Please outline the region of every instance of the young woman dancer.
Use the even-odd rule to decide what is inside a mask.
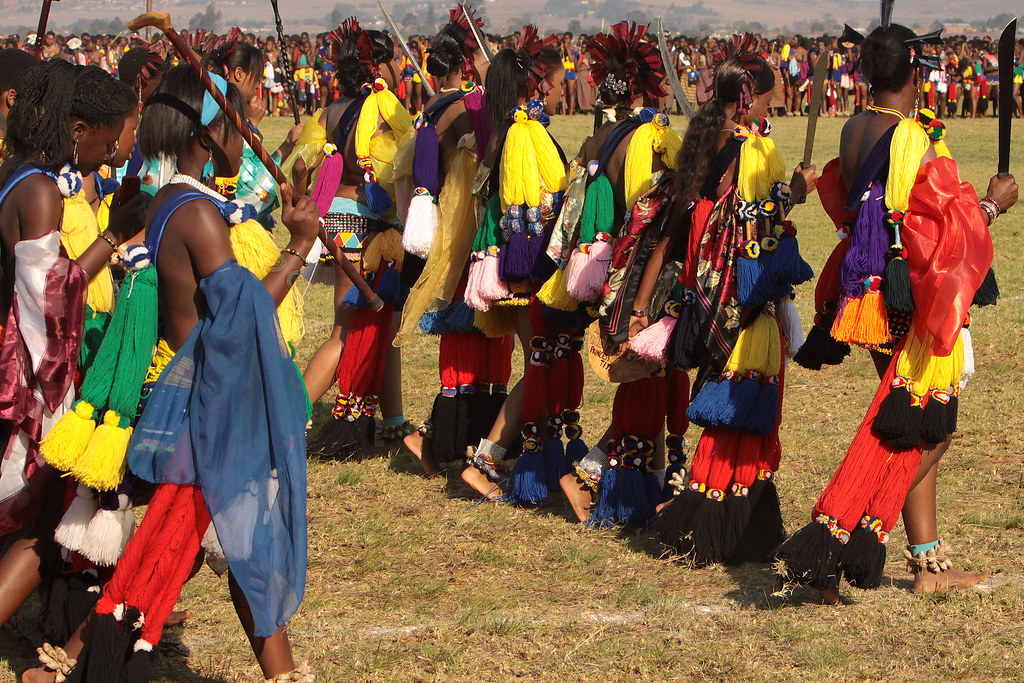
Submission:
[[[411,117],[393,93],[398,77],[398,62],[393,42],[385,33],[363,30],[354,17],[330,34],[341,97],[308,124],[293,156],[284,165],[285,172],[292,174],[300,188],[308,186],[311,171],[317,171],[312,195],[324,219],[327,237],[334,241],[342,256],[359,262],[387,303],[382,311],[371,311],[359,300],[339,264],[334,263],[335,320],[331,335],[314,354],[303,373],[312,402],[316,402],[338,380],[339,394],[331,419],[313,441],[311,450],[331,456],[349,453],[373,438],[373,417],[380,406],[386,441],[407,434],[412,428],[403,417],[401,389],[401,353],[390,345],[399,317],[393,313],[401,298],[401,285],[394,279],[402,267],[401,228],[394,207],[393,161],[398,142],[411,130]],[[359,330],[359,344],[350,344],[352,332]]]
[[[535,27],[527,26],[519,33],[519,49],[504,48],[495,55],[487,74],[487,110],[494,127],[474,188],[484,204],[467,283],[466,301],[477,311],[489,313],[496,309],[512,325],[488,324],[487,335],[496,336],[495,328],[517,332],[527,365],[526,377],[540,378],[547,370],[547,330],[541,331],[540,302],[533,297],[557,268],[544,251],[567,182],[565,157],[545,128],[561,99],[564,75],[555,35],[540,39]],[[479,494],[495,499],[505,495],[499,484],[512,470],[504,459],[509,448],[522,434],[525,452],[540,456],[539,421],[545,416],[543,382],[530,384],[542,394],[527,396],[521,379],[509,393],[489,433],[470,453],[461,478]],[[549,487],[545,484],[542,493],[545,498]]]
[[[688,129],[678,159],[677,199],[692,202],[688,219],[675,226],[675,240],[685,252],[675,303],[668,306],[663,321],[673,326],[668,356],[678,369],[697,369],[693,398],[686,415],[704,429],[695,451],[688,481],[677,480],[677,494],[661,511],[655,523],[664,544],[697,565],[715,562],[766,561],[784,535],[778,498],[772,480],[781,456],[779,434],[786,354],[802,335],[792,301],[793,287],[812,278],[813,273],[800,256],[794,227],[787,217],[793,204],[814,187],[815,169],[798,167],[787,185],[785,165],[770,136],[767,118],[776,76],[770,65],[756,53],[752,35],[733,37],[715,74],[712,99],[703,106]]]
[[[0,420],[6,421],[3,467],[0,471],[0,532],[9,543],[0,563],[0,624],[6,622],[60,559],[53,532],[64,511],[65,480],[40,456],[40,441],[76,399],[73,381],[78,368],[87,299],[100,308],[113,306],[108,262],[117,245],[139,231],[146,206],[139,196],[124,204],[115,201],[105,230],[101,233],[91,206],[65,222],[65,195],[80,194],[84,180],[114,157],[133,98],[129,88],[96,67],[76,67],[59,60],[33,67],[25,77],[10,115],[5,147],[7,154],[0,170],[0,268],[4,274],[0,298],[4,322],[0,361]],[[73,259],[61,237],[74,234]]]
[[[960,182],[958,169],[943,141],[945,129],[931,111],[915,109],[924,65],[933,66],[922,52],[924,42],[938,40],[937,33],[923,36],[894,23],[867,36],[847,35],[851,42],[861,42],[861,69],[873,92],[872,103],[843,127],[839,158],[829,163],[822,177],[822,202],[840,230],[840,241],[823,270],[816,289],[816,323],[796,361],[813,369],[841,362],[851,344],[869,348],[882,381],[845,458],[813,508],[812,521],[778,549],[785,579],[818,588],[825,602],[838,603],[840,578],[859,588],[880,586],[890,532],[902,511],[908,542],[906,553],[917,592],[975,584],[986,575],[954,570],[937,532],[936,470],[955,430],[958,397],[973,369],[968,306],[993,303],[998,293],[990,267],[994,250],[988,226],[1018,199],[1018,187],[1012,176],[991,178],[985,197],[979,201],[972,186]]]
[[[144,113],[139,139],[146,156],[165,155],[174,159],[178,171],[150,206],[145,244],[158,276],[160,335],[154,366],[159,377],[149,393],[128,453],[127,467],[142,479],[157,485],[144,517],[98,602],[94,615],[76,631],[64,648],[44,645],[40,652],[44,668],[26,672],[25,681],[51,680],[74,669],[81,680],[148,679],[154,651],[175,601],[206,550],[227,560],[231,598],[265,676],[271,680],[313,680],[307,669],[296,670],[284,626],[303,599],[306,563],[304,391],[275,317],[275,307],[287,297],[319,228],[315,206],[304,198],[292,203],[287,193],[282,218],[292,237],[284,249],[269,256],[277,259],[261,282],[238,261],[251,261],[251,248],[230,224],[256,214],[224,199],[200,179],[211,158],[216,173],[229,177],[241,164],[243,140],[191,70],[184,65],[168,72]],[[213,77],[231,105],[244,110],[245,102],[237,88]],[[276,576],[274,590],[268,590],[267,576]]]
[[[396,185],[399,190],[399,212],[404,222],[405,269],[411,272],[419,259],[421,272],[403,309],[402,324],[394,344],[403,345],[417,329],[440,337],[439,366],[441,389],[434,401],[430,417],[403,442],[420,459],[427,477],[439,474],[443,463],[464,459],[467,447],[476,444],[491,426],[504,399],[510,372],[511,336],[486,337],[475,324],[474,313],[464,301],[469,258],[479,223],[472,186],[493,126],[484,108],[483,89],[476,85],[487,69],[461,4],[450,12],[450,22],[433,38],[426,68],[441,86],[417,120],[415,133],[402,143],[396,165]]]

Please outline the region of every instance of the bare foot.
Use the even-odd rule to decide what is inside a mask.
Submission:
[[[22,683],[54,683],[56,676],[56,672],[48,671],[41,667],[26,670],[22,675],[21,679]]]
[[[424,472],[424,476],[429,479],[440,477],[444,472],[432,454],[431,443],[431,439],[425,439],[418,430],[404,437],[403,442],[404,446],[417,457],[420,462]]]
[[[819,591],[822,603],[825,605],[840,605],[842,604],[839,593],[838,587],[828,587],[830,588],[822,589]]]
[[[504,492],[481,471],[473,466],[469,466],[462,471],[461,478],[465,483],[482,496],[486,496],[491,501],[497,500],[503,496]]]
[[[165,621],[165,629],[183,624],[190,615],[190,610],[184,610],[182,611],[175,611],[171,613]]]
[[[34,646],[24,638],[5,627],[0,627],[0,656],[7,658],[29,658],[34,659],[36,655],[36,651]]]
[[[950,588],[962,588],[974,585],[987,578],[987,572],[970,573],[952,569],[948,569],[941,572],[922,571],[917,573],[914,579],[912,591],[916,593],[930,593]]]
[[[575,474],[571,473],[563,476],[560,480],[560,485],[568,500],[575,514],[580,522],[586,522],[590,517],[593,504],[593,491]]]

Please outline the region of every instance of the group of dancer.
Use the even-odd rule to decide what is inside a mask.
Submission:
[[[673,556],[690,565],[776,561],[788,584],[808,584],[836,603],[841,578],[862,589],[880,586],[889,535],[902,511],[917,591],[969,585],[984,576],[955,571],[937,534],[935,472],[955,430],[959,395],[974,367],[969,307],[996,301],[989,226],[1018,199],[1013,176],[993,177],[983,199],[959,177],[938,118],[917,106],[925,37],[888,21],[865,38],[855,33],[874,104],[843,127],[839,156],[823,167],[785,167],[767,119],[777,75],[749,35],[736,36],[716,54],[712,93],[680,137],[658,105],[667,96],[665,67],[644,26],[621,21],[585,46],[600,100],[592,136],[570,158],[546,129],[562,96],[565,64],[557,39],[526,25],[512,48],[486,52],[461,5],[433,40],[425,67],[440,87],[414,119],[395,95],[402,66],[392,37],[349,20],[328,36],[341,97],[294,132],[265,169],[245,112],[263,67],[260,54],[228,38],[198,46],[206,72],[144,59],[128,84],[90,66],[20,60],[0,96],[7,118],[0,188],[3,329],[0,347],[0,415],[5,447],[0,477],[0,622],[7,622],[35,589],[43,591],[41,667],[25,672],[24,681],[147,681],[163,630],[184,617],[172,611],[184,584],[205,563],[228,576],[231,598],[267,681],[312,681],[313,673],[293,660],[285,625],[302,601],[306,580],[306,452],[341,458],[379,440],[405,443],[431,477],[460,462],[462,480],[487,501],[532,506],[562,494],[587,527],[651,525]],[[788,363],[819,370],[850,355],[852,345],[869,349],[882,381],[848,452],[803,528],[787,539],[774,478],[782,458],[779,434]],[[839,243],[817,274],[814,323],[805,337],[793,298],[816,273],[801,255],[791,212],[815,190],[836,226]],[[418,429],[402,415],[400,350],[418,331],[438,337],[438,394]],[[293,286],[303,269],[335,287],[334,328],[302,372],[292,359],[302,334],[301,299]],[[601,377],[618,385],[604,433],[583,435],[584,354]],[[338,384],[331,415],[305,438],[313,404]],[[281,250],[267,231],[277,202],[289,240]],[[703,428],[688,464],[686,438],[691,424]],[[511,377],[516,339],[523,353],[523,377]],[[134,169],[118,184],[101,167]],[[269,182],[280,160],[286,185]],[[132,508],[147,506],[137,530]]]

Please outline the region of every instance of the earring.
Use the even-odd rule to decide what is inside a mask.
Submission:
[[[78,145],[78,141],[79,140],[75,139],[73,149],[73,164],[76,168],[79,164]]]

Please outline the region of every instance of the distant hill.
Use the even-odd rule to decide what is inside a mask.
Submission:
[[[483,2],[488,19],[488,30],[495,33],[511,32],[525,21],[535,22],[545,30],[562,30],[575,20],[574,28],[591,33],[599,28],[603,17],[607,23],[627,18],[643,21],[663,14],[669,31],[692,33],[701,29],[722,32],[746,28],[785,33],[835,31],[845,22],[864,28],[878,17],[878,2],[867,0],[691,0],[654,0],[646,3],[635,0],[519,0],[515,2]],[[1010,11],[1024,16],[1024,0],[999,3],[990,0],[896,0],[895,20],[924,30],[940,19],[959,32],[972,24],[978,26],[995,15]],[[336,19],[354,12],[369,26],[380,18],[376,3],[323,0],[279,0],[287,32],[327,30],[330,15]],[[68,0],[52,4],[50,27],[57,30],[88,30],[90,22],[108,22],[116,17],[126,21],[146,9],[144,0]],[[265,32],[273,29],[273,18],[269,0],[217,0],[214,8],[222,14],[220,30],[237,23],[247,30]],[[438,2],[390,0],[386,5],[404,30],[428,32],[445,21],[449,5]],[[36,26],[41,0],[0,0],[0,24],[9,30]],[[191,19],[205,11],[208,3],[191,0],[154,1],[154,9],[171,12],[178,28],[187,28]],[[998,30],[989,28],[967,32],[994,35]]]

